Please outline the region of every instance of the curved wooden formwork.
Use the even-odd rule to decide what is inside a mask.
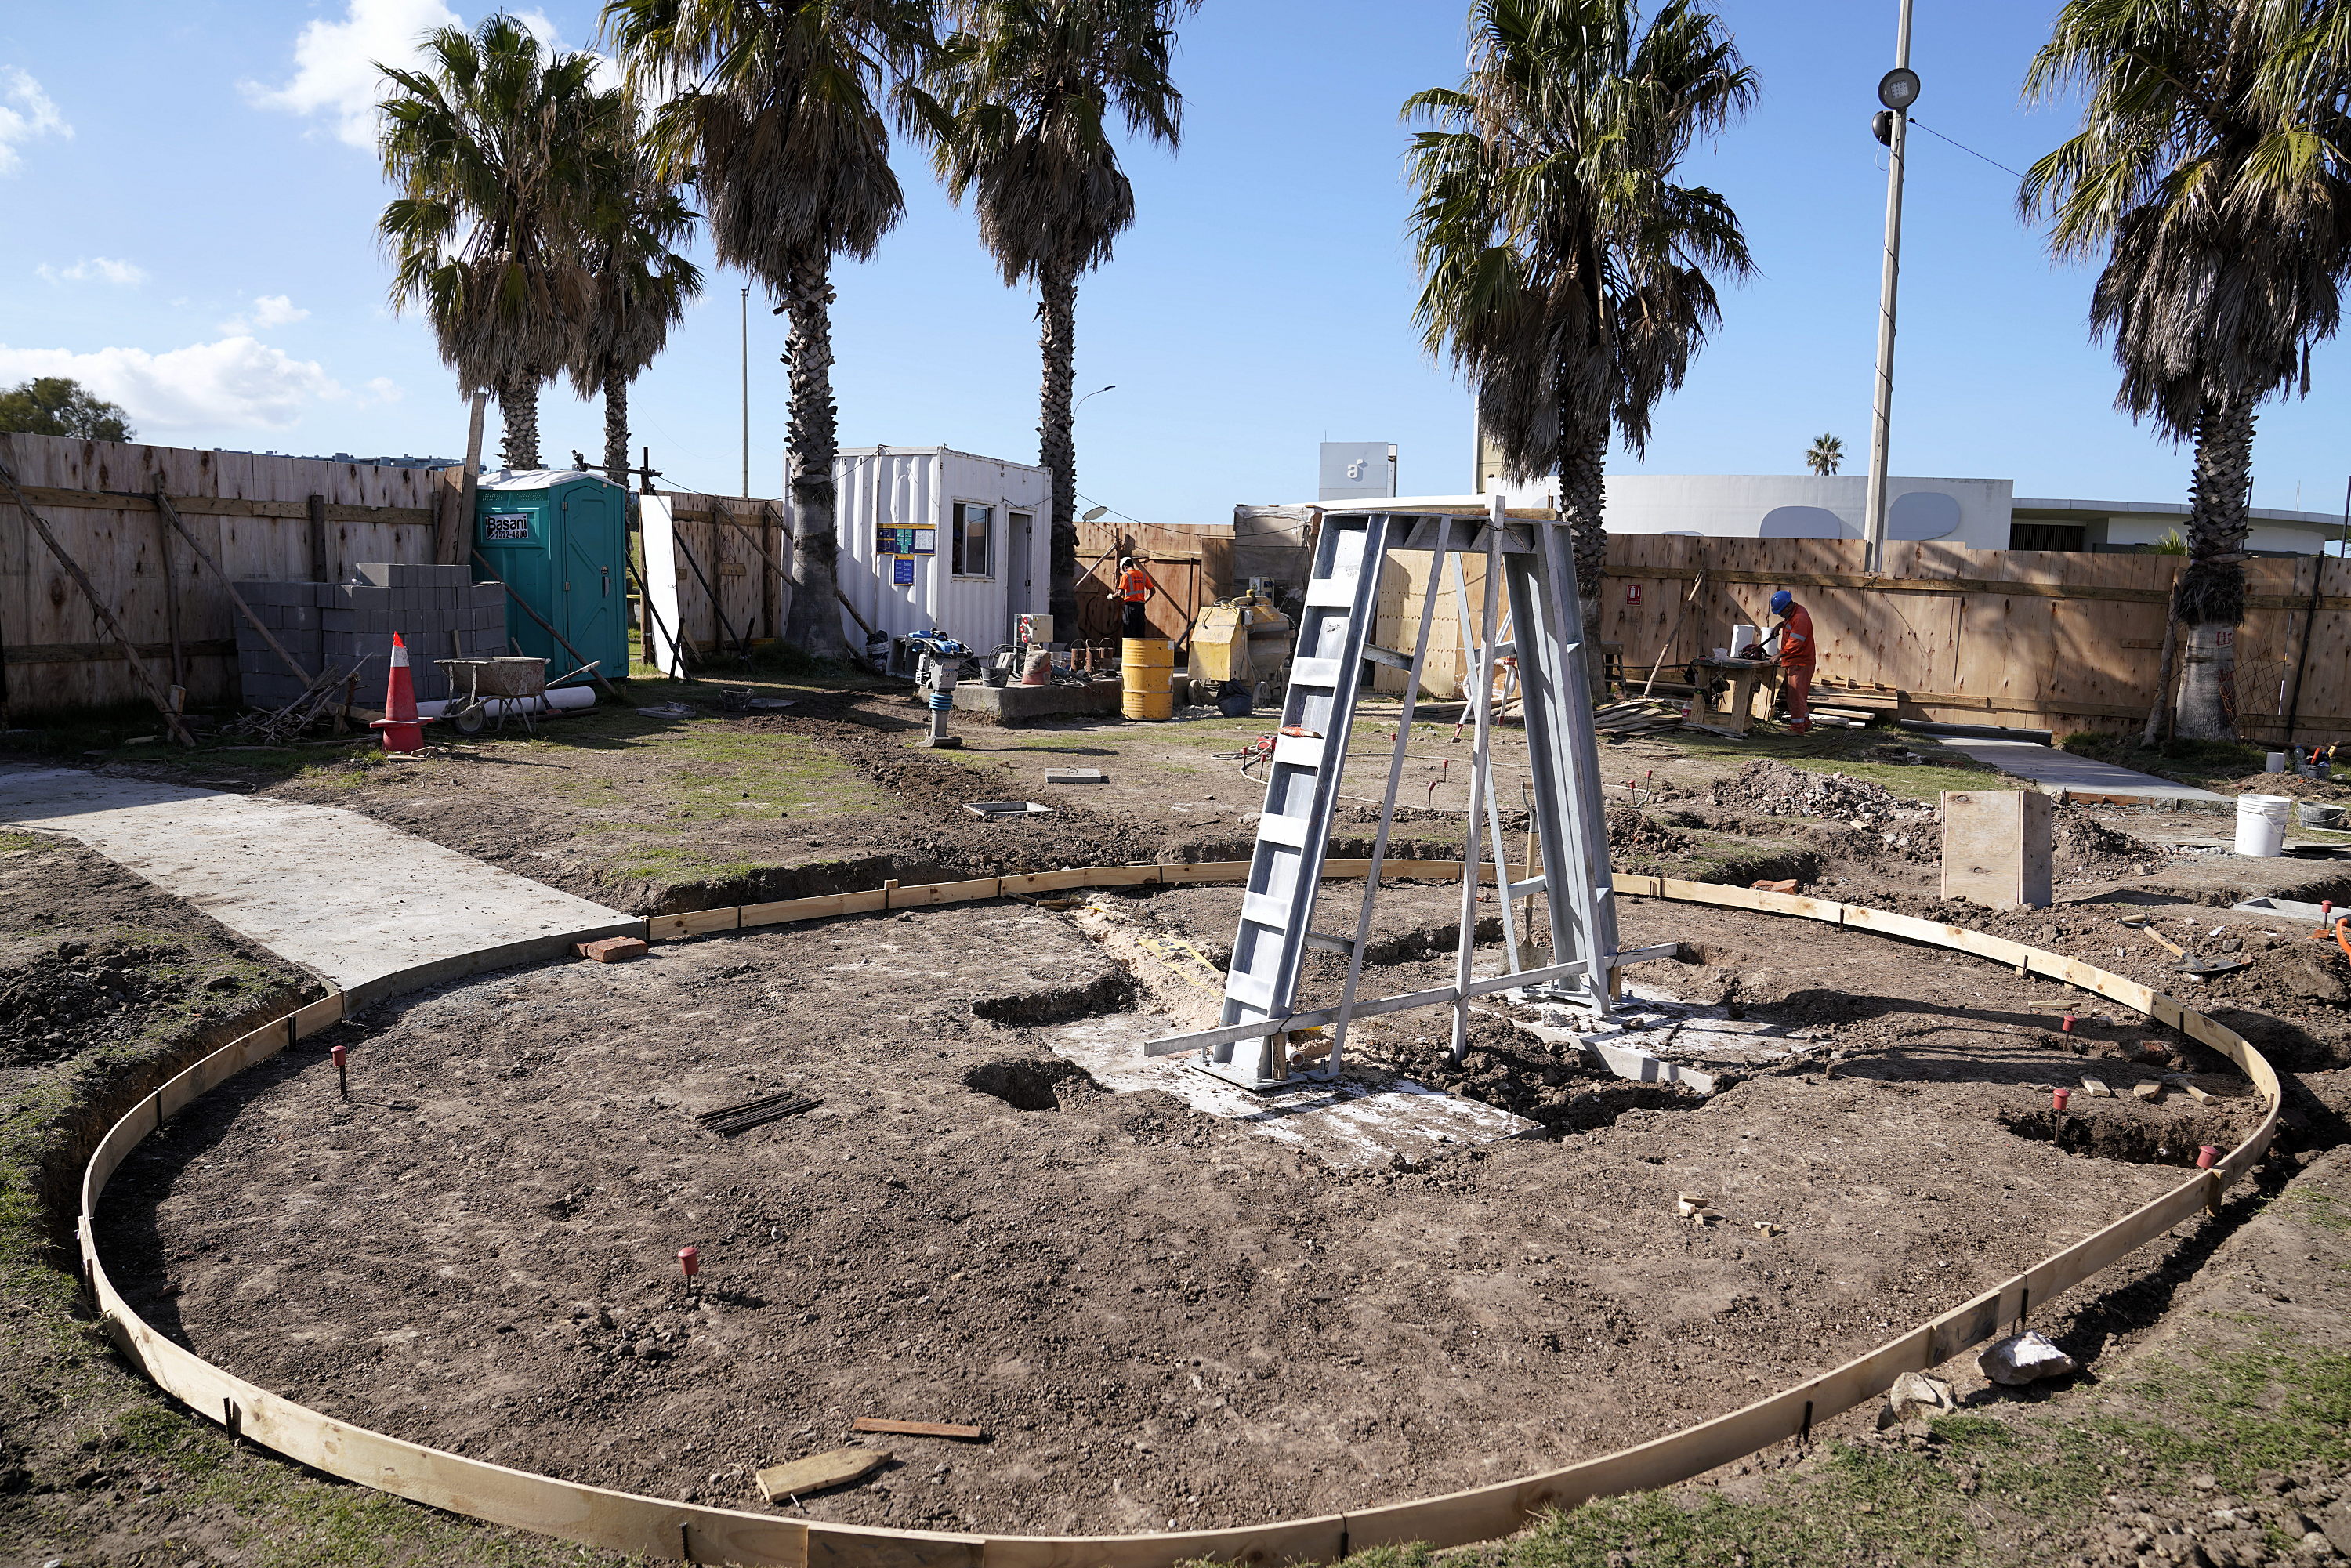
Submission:
[[[2210,1169],[2196,1172],[2154,1201],[1969,1301],[1841,1365],[1721,1416],[1575,1465],[1455,1493],[1314,1518],[1229,1529],[1115,1536],[1019,1536],[893,1530],[750,1513],[606,1490],[468,1458],[336,1420],[231,1375],[154,1331],[120,1297],[97,1252],[94,1212],[110,1177],[137,1145],[199,1095],[347,1016],[343,993],[308,1005],[204,1058],[118,1122],[93,1151],[82,1182],[78,1230],[83,1264],[104,1325],[122,1352],[166,1391],[243,1437],[321,1471],[462,1515],[638,1555],[789,1568],[1162,1568],[1199,1559],[1251,1563],[1332,1561],[1371,1546],[1417,1542],[1450,1546],[1507,1535],[1543,1511],[1687,1479],[1791,1437],[1885,1391],[1902,1373],[1935,1367],[2209,1207],[2258,1162],[2275,1134],[2283,1091],[2272,1065],[2241,1036],[2163,993],[2084,963],[1955,925],[1801,896],[1627,874],[1615,879],[1618,894],[1802,917],[1968,953],[2095,992],[2186,1033],[2234,1061],[2261,1092],[2268,1111],[2257,1130]],[[654,941],[866,912],[1091,887],[1238,882],[1247,862],[1205,864],[1104,867],[883,890],[654,918],[646,934]],[[1388,861],[1387,875],[1454,880],[1459,862]],[[1327,876],[1366,875],[1366,862],[1332,862]],[[397,978],[370,988],[371,999],[400,991]],[[446,977],[419,973],[415,986]]]

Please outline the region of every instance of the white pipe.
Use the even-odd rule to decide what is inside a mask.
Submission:
[[[584,685],[550,688],[542,698],[490,698],[485,704],[486,716],[493,719],[527,713],[541,712],[550,707],[557,710],[572,710],[594,706],[596,698],[592,688]],[[445,701],[427,701],[417,704],[419,717],[437,719],[444,717],[450,704]]]

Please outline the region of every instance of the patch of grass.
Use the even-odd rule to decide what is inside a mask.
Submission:
[[[51,841],[43,836],[18,831],[0,830],[0,853],[21,852],[51,847]]]
[[[769,862],[724,859],[690,847],[659,844],[631,847],[621,852],[602,866],[607,875],[622,880],[644,880],[665,885],[696,882],[723,882],[738,880],[772,868]]]

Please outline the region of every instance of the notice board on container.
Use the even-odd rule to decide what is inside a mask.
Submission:
[[[876,528],[876,556],[932,556],[935,554],[936,528],[883,525]]]

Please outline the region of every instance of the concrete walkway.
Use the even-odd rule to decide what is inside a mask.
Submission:
[[[2152,803],[2172,802],[2228,805],[2234,798],[2116,766],[2032,742],[1938,735],[1938,743],[2015,776],[2031,779],[2054,789],[2061,788],[2080,794],[2133,797]]]
[[[0,766],[0,826],[69,835],[290,962],[305,967],[364,1005],[369,988],[421,966],[440,964],[449,977],[561,953],[572,941],[642,930],[643,923],[350,812],[325,807],[74,770]]]

